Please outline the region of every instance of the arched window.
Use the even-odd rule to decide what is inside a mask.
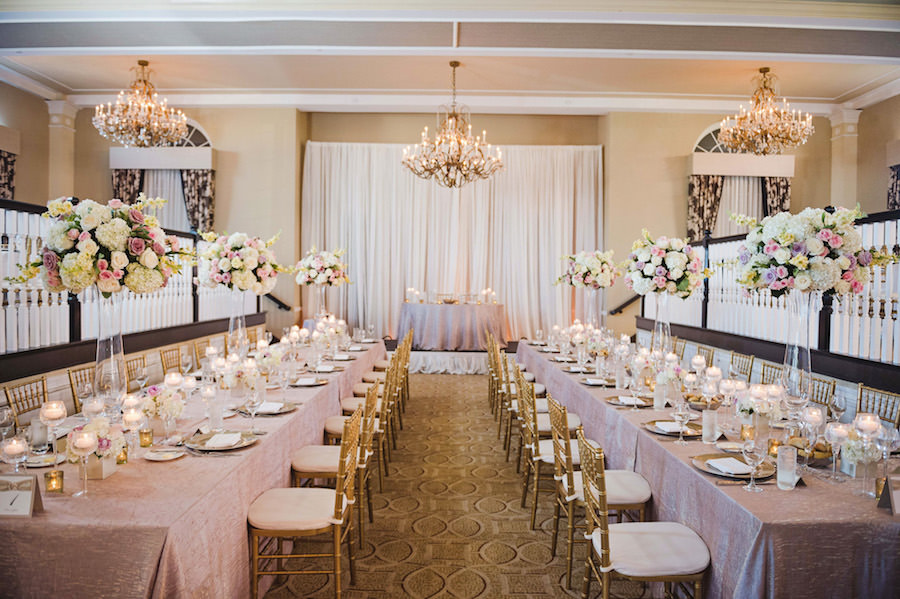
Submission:
[[[206,132],[201,128],[199,124],[190,119],[187,121],[188,131],[184,138],[183,138],[174,146],[179,147],[211,147],[212,145]]]
[[[694,147],[693,152],[710,153],[735,153],[734,150],[720,143],[718,139],[718,135],[720,130],[720,124],[717,123],[707,128],[701,135],[696,142]]]

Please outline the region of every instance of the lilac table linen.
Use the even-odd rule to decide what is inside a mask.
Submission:
[[[834,484],[807,475],[807,487],[784,493],[772,484],[759,494],[746,493],[740,486],[716,486],[717,478],[700,472],[691,465],[690,456],[719,451],[696,440],[683,447],[642,429],[641,423],[660,418],[672,419],[668,411],[617,409],[605,400],[621,393],[612,389],[585,386],[579,382],[583,375],[569,374],[529,345],[520,342],[517,359],[547,387],[548,392],[581,417],[586,434],[603,445],[609,467],[633,469],[647,478],[653,490],[652,519],[681,522],[699,533],[711,551],[711,569],[704,583],[704,598],[755,598],[891,597],[900,584],[900,522],[871,501],[851,494],[856,483]]]
[[[418,350],[469,351],[484,349],[485,331],[490,331],[505,347],[506,331],[506,318],[504,305],[498,304],[426,304],[404,303],[401,309],[398,328],[397,339],[402,339],[410,329],[414,330],[412,349]]]
[[[324,419],[340,412],[339,399],[386,353],[381,341],[356,355],[357,360],[337,363],[345,367],[343,372],[323,376],[337,382],[320,387],[288,389],[287,400],[302,403],[294,413],[279,417],[256,417],[256,428],[267,431],[254,446],[234,452],[234,457],[214,458],[186,456],[173,462],[155,463],[136,457],[105,481],[90,480],[88,498],[70,497],[80,486],[77,466],[63,465],[67,495],[62,498],[43,492],[43,470],[34,470],[41,482],[45,512],[30,519],[0,519],[0,567],[3,596],[32,597],[114,597],[195,598],[240,597],[249,595],[249,555],[246,516],[250,503],[266,489],[289,486],[289,455],[301,446],[322,443]],[[176,426],[180,434],[195,430],[204,422],[202,401],[195,397]],[[237,430],[248,429],[250,420],[238,417],[226,420],[226,428]],[[281,390],[267,391],[269,401],[281,400]]]

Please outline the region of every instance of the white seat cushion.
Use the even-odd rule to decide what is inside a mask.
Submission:
[[[373,365],[374,370],[379,371],[386,371],[390,366],[390,360],[376,360]]]
[[[374,383],[368,383],[364,382],[362,383],[358,383],[354,385],[352,390],[354,396],[361,397],[365,397],[368,390]],[[382,396],[383,386],[379,385],[378,395]]]
[[[248,522],[253,527],[266,530],[312,530],[324,528],[334,523],[335,490],[324,488],[277,488],[268,490],[253,501],[248,512]]]
[[[626,470],[608,470],[605,472],[606,478],[607,500],[608,506],[638,504],[646,502],[651,496],[651,490],[648,482],[639,474]],[[582,471],[573,472],[573,479],[575,488],[574,493],[568,489],[567,479],[563,480],[568,495],[573,495],[580,501],[584,502],[584,495]]]
[[[547,463],[554,463],[554,456],[553,439],[541,439],[539,442],[539,451],[541,460]],[[573,466],[580,466],[580,456],[578,444],[576,439],[570,439],[570,448]]]
[[[379,382],[383,382],[386,378],[386,372],[382,371],[372,371],[364,374],[362,378],[364,382],[371,383]]]
[[[537,427],[539,433],[550,433],[552,429],[551,428],[550,417],[548,413],[537,413]],[[573,413],[568,413],[568,423],[570,431],[577,429],[582,424],[579,416]]]
[[[534,390],[534,394],[536,398],[542,397],[546,395],[546,389],[544,385],[539,383],[534,383],[533,386]],[[515,383],[511,383],[510,386],[512,396],[516,396],[517,392]],[[508,393],[506,385],[502,385],[502,393]]]
[[[343,412],[353,413],[358,407],[365,405],[365,396],[355,396],[353,397],[346,397],[341,399],[341,408]],[[380,395],[376,401],[376,413],[380,413],[382,401]]]
[[[336,473],[339,467],[341,446],[337,445],[311,445],[300,448],[291,455],[291,465],[293,469],[299,472],[309,472]]]
[[[333,436],[342,437],[344,422],[350,417],[348,416],[337,415],[339,416],[331,416],[326,418],[324,428],[325,432]]]
[[[535,382],[535,377],[534,373],[524,372],[524,368],[523,370],[522,375],[525,381],[530,382]]]
[[[611,568],[625,576],[648,577],[697,574],[706,569],[710,561],[709,551],[703,540],[691,529],[681,524],[672,522],[629,522],[612,524],[609,528],[609,536],[611,563]],[[601,550],[601,535],[596,531],[591,540],[598,554]]]

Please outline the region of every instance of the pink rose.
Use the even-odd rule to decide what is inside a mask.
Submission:
[[[144,223],[144,215],[138,210],[133,208],[129,210],[129,218],[134,222],[142,224]]]
[[[864,285],[860,281],[854,280],[851,283],[851,288],[854,293],[860,293],[863,291]]]
[[[113,272],[108,270],[101,270],[99,274],[99,278],[102,280],[110,280],[115,278]]]
[[[854,278],[853,272],[848,270],[843,273],[841,278],[846,281],[852,281]]]
[[[824,242],[828,242],[832,234],[832,232],[828,229],[822,229],[817,234],[817,238]]]
[[[230,283],[231,279],[231,275],[230,272],[227,272],[222,274],[222,282],[228,284],[226,283]]]
[[[267,262],[267,258],[265,255],[261,254],[260,255],[258,258],[258,262],[261,264],[263,264]]]
[[[46,270],[51,271],[56,271],[58,267],[59,258],[57,254],[45,247],[43,250],[42,262]]]
[[[223,236],[220,236],[216,241],[217,244],[224,246],[227,242],[227,237]]]
[[[77,240],[79,237],[79,231],[76,229],[69,229],[66,234],[69,239],[73,241]]]
[[[764,247],[764,253],[769,255],[773,255],[780,247],[778,243],[773,240],[769,240]]]
[[[152,246],[153,251],[158,255],[162,255],[165,254],[165,248],[162,244],[158,242],[154,242]]]
[[[90,233],[86,231],[82,231],[78,237],[78,241],[84,241],[90,238]]]
[[[836,249],[841,247],[843,244],[843,240],[841,236],[834,233],[830,238],[829,243],[831,247]]]
[[[219,283],[223,282],[223,275],[219,273],[217,273],[213,275],[213,279],[217,282]]]
[[[124,271],[120,269],[117,269],[113,271],[112,270],[114,278],[118,280],[122,279],[124,275]]]
[[[146,243],[142,238],[136,237],[131,237],[128,241],[128,247],[131,254],[135,256],[139,256],[143,253],[146,248]]]
[[[173,252],[177,252],[180,247],[180,243],[178,237],[172,235],[167,237],[167,241]]]
[[[109,264],[107,260],[101,258],[97,262],[97,268],[101,271],[107,271]]]
[[[111,199],[108,204],[109,208],[113,209],[117,209],[121,208],[124,204],[120,199]]]
[[[652,279],[655,285],[659,288],[665,288],[666,286],[666,281],[665,277],[661,276],[657,276]]]
[[[788,274],[788,270],[785,266],[781,265],[782,266],[778,266],[775,270],[776,276],[780,278],[786,278]]]

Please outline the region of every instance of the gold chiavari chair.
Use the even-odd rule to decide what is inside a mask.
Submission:
[[[333,574],[335,598],[340,599],[342,584],[342,545],[346,543],[350,574],[350,585],[355,584],[355,567],[352,549],[352,508],[357,499],[356,483],[362,407],[344,425],[341,440],[338,470],[334,489],[326,488],[295,487],[270,489],[259,496],[250,506],[247,519],[251,546],[251,598],[257,599],[259,592],[259,578],[268,575]],[[297,537],[321,536],[327,534],[332,536],[333,550],[327,553],[283,553],[283,540]],[[332,557],[332,568],[326,570],[286,569],[290,559]],[[268,570],[264,564],[274,564]]]
[[[895,428],[900,428],[900,394],[867,386],[860,383],[858,386],[857,413],[862,412],[876,413],[884,423]]]
[[[206,357],[206,349],[212,345],[211,343],[212,338],[196,339],[193,344],[196,364],[199,366]]]
[[[140,384],[136,381],[139,378],[140,370],[146,368],[146,355],[140,355],[127,359],[126,360],[126,387],[130,393],[131,392],[136,389],[140,389]]]
[[[730,360],[730,378],[740,378],[749,383],[755,357],[756,356],[739,353],[732,350]]]
[[[250,345],[251,349],[255,349],[258,341],[259,337],[258,327],[252,327],[247,329],[248,338]]]
[[[702,581],[710,562],[709,549],[699,535],[684,525],[673,522],[629,522],[609,523],[609,500],[603,450],[588,442],[580,429],[577,436],[582,466],[587,532],[590,544],[585,567],[582,594],[585,599],[589,596],[592,576],[602,583],[601,599],[610,599],[610,582],[615,578],[647,582],[664,582],[667,597],[674,597],[673,584],[683,593],[696,599],[702,598]]]
[[[707,367],[714,365],[715,352],[714,348],[698,344],[696,353],[704,357]]]
[[[835,390],[836,385],[835,381],[812,375],[810,378],[810,395],[809,400],[824,407],[827,415],[831,405]]]
[[[683,362],[686,341],[677,337],[674,338],[673,349],[674,353],[678,356],[679,363]]]
[[[761,371],[760,380],[760,384],[774,384],[778,382],[782,375],[783,371],[783,367],[775,364],[763,363]]]
[[[552,441],[548,438],[551,434],[551,430],[539,431],[537,415],[535,408],[535,401],[528,387],[523,384],[523,391],[519,399],[520,405],[520,418],[522,419],[523,475],[522,507],[526,506],[530,483],[532,494],[531,519],[530,524],[532,530],[536,529],[536,518],[539,496],[542,491],[549,493],[555,493],[555,485],[553,468],[554,460]],[[519,382],[525,382],[520,377]]]
[[[575,540],[575,529],[580,528],[576,520],[576,511],[585,508],[585,501],[583,483],[583,473],[576,468],[580,465],[580,451],[571,438],[569,430],[567,409],[551,397],[548,397],[552,430],[552,441],[555,467],[556,495],[553,536],[551,544],[551,557],[555,556],[558,536],[560,511],[565,510],[567,517],[567,588],[571,588],[572,565]],[[608,506],[610,510],[615,510],[621,522],[627,514],[633,519],[644,522],[647,505],[653,495],[650,486],[641,474],[627,470],[611,470],[606,472],[608,491]]]
[[[171,348],[161,349],[159,352],[163,373],[166,374],[173,370],[180,372],[181,352],[181,348],[177,346]]]
[[[73,399],[74,412],[78,413],[82,411],[82,407],[79,395],[79,390],[84,388],[85,385],[93,385],[93,380],[95,369],[95,364],[74,368],[67,369],[68,378]]]
[[[15,383],[4,387],[7,401],[12,411],[16,428],[21,427],[20,417],[32,411],[40,409],[41,405],[47,401],[47,396],[46,375]]]

